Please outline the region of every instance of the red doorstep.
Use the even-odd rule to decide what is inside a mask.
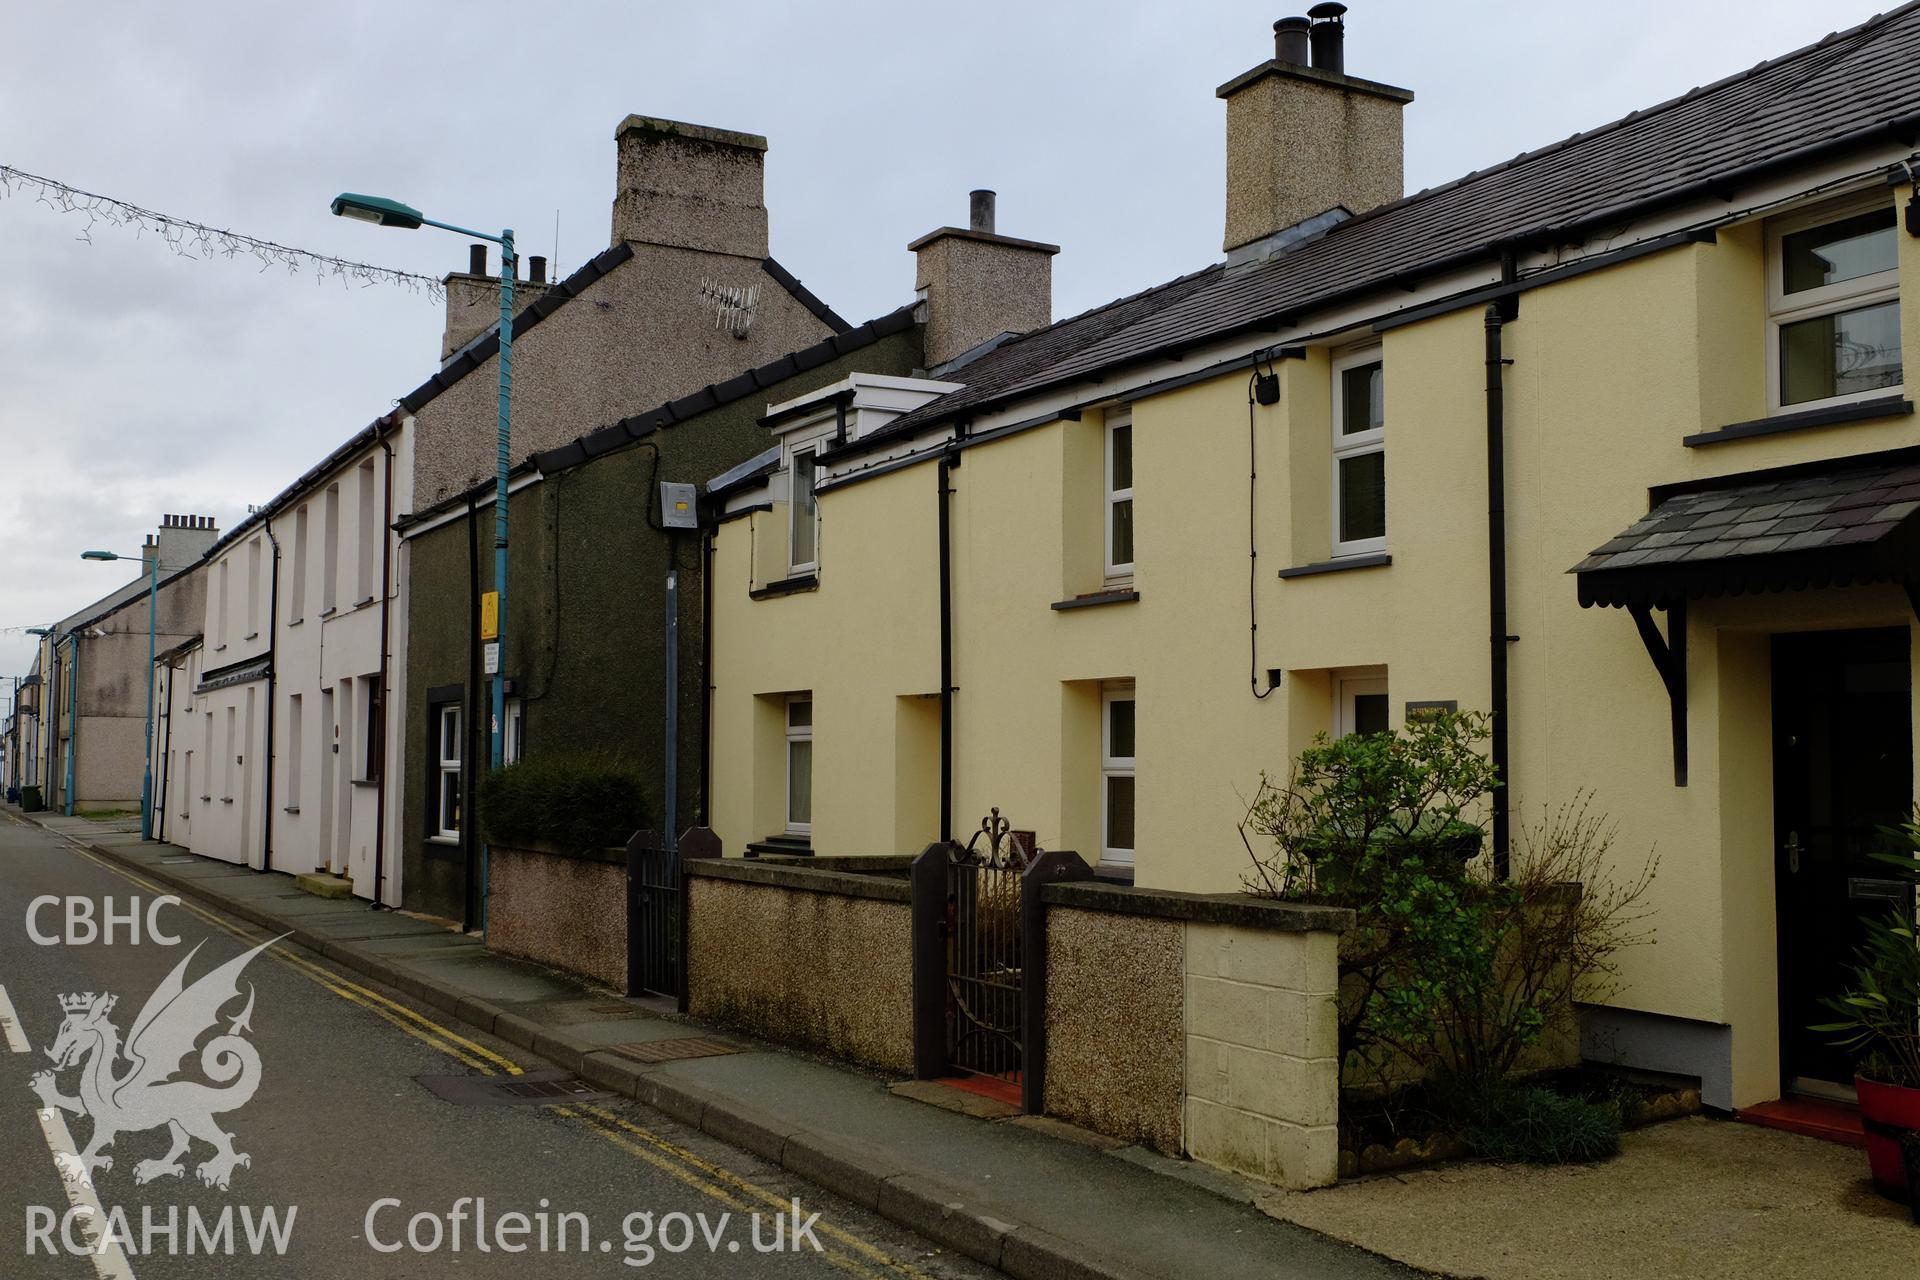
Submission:
[[[1843,1103],[1804,1097],[1792,1097],[1767,1102],[1738,1110],[1735,1117],[1740,1121],[1860,1148],[1867,1145],[1858,1107]]]
[[[940,1083],[954,1088],[973,1093],[1018,1107],[1022,1104],[1021,1084],[1016,1072],[1015,1078],[1010,1080],[997,1077],[968,1075],[943,1078]]]

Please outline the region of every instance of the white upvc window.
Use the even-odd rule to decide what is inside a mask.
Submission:
[[[1904,383],[1898,296],[1898,231],[1896,210],[1886,195],[1878,193],[1773,221],[1768,227],[1769,405],[1773,411],[1800,411],[1876,398],[1896,392]]]
[[[463,743],[462,710],[458,703],[442,705],[438,713],[437,734],[437,760],[438,782],[436,794],[436,835],[443,839],[456,839],[460,836],[462,756]]]
[[[811,813],[813,730],[812,698],[810,693],[796,693],[788,697],[786,707],[785,747],[786,765],[786,815],[785,828],[788,833],[805,836],[811,833]]]
[[[789,569],[794,576],[818,570],[819,524],[815,491],[817,464],[815,449],[811,447],[793,450],[789,474],[789,516],[790,520]]]
[[[1383,669],[1373,669],[1341,674],[1335,680],[1335,718],[1336,738],[1356,734],[1367,735],[1388,732],[1390,728],[1390,708],[1387,677]]]
[[[503,748],[503,764],[518,763],[524,756],[524,701],[516,697],[506,699]]]
[[[1378,553],[1386,548],[1386,487],[1384,393],[1384,367],[1379,346],[1342,353],[1334,359],[1332,369],[1332,468],[1333,553],[1336,557]]]
[[[1108,582],[1121,582],[1132,578],[1134,571],[1134,525],[1132,429],[1130,411],[1123,410],[1107,414],[1105,428],[1104,469],[1104,573]]]
[[[1136,776],[1135,771],[1136,734],[1135,689],[1131,682],[1115,682],[1104,687],[1102,701],[1101,815],[1101,858],[1103,862],[1131,865],[1135,857]]]

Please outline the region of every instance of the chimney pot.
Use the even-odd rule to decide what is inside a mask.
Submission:
[[[543,256],[532,256],[528,259],[529,267],[529,279],[531,283],[542,284],[546,283],[547,258]]]
[[[996,217],[996,192],[989,189],[977,189],[970,192],[970,207],[969,224],[971,230],[994,234]]]
[[[1303,16],[1281,18],[1273,24],[1275,40],[1275,60],[1283,64],[1306,66],[1309,61],[1309,30],[1312,25],[1311,19]]]
[[[483,244],[472,244],[469,251],[469,274],[480,276],[487,275],[487,247]]]
[[[1328,1],[1312,6],[1308,15],[1312,22],[1309,33],[1312,64],[1314,68],[1344,75],[1344,26],[1343,15],[1348,10],[1345,4]]]

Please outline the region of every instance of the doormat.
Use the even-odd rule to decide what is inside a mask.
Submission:
[[[637,1042],[611,1046],[609,1051],[643,1063],[652,1064],[739,1053],[737,1046],[706,1038],[691,1037],[647,1042]]]

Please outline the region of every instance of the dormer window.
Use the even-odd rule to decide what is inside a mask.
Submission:
[[[789,570],[794,575],[815,572],[818,566],[818,515],[815,489],[817,468],[815,450],[811,447],[793,451],[789,475],[789,515],[790,521]]]
[[[1776,221],[1769,229],[1770,394],[1773,409],[1795,411],[1874,398],[1901,387],[1904,381],[1899,313],[1896,212],[1882,196]]]

